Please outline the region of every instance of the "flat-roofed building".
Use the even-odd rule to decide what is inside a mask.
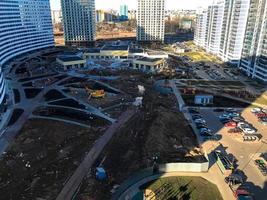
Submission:
[[[63,70],[66,70],[76,68],[76,69],[85,67],[86,63],[86,60],[81,57],[74,55],[72,56],[58,56],[57,59],[57,63],[65,69]]]
[[[140,58],[133,60],[133,69],[143,71],[141,72],[152,73],[157,73],[162,71],[165,66],[166,68],[166,63],[165,59],[159,58],[152,58],[142,57],[144,58]]]

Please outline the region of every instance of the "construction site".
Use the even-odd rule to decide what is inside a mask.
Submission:
[[[5,150],[0,163],[0,190],[2,194],[0,199],[55,199],[95,143],[111,125],[115,123],[120,116],[130,108],[135,110],[133,115],[124,126],[117,130],[115,135],[108,143],[94,163],[89,174],[78,191],[79,198],[108,199],[111,195],[110,190],[133,173],[139,170],[153,165],[153,157],[157,155],[159,163],[174,162],[202,162],[205,158],[198,147],[196,138],[184,117],[176,108],[176,101],[174,96],[161,94],[154,88],[154,84],[158,79],[162,79],[164,75],[152,76],[148,74],[119,67],[115,70],[103,61],[101,68],[94,68],[83,71],[62,72],[53,67],[57,55],[60,50],[54,50],[40,54],[33,58],[24,58],[20,61],[11,63],[13,67],[7,73],[14,96],[14,110],[9,122],[9,127],[4,135],[10,142],[9,148]],[[95,179],[94,172],[98,166],[102,166],[108,174],[107,182],[100,182]]]

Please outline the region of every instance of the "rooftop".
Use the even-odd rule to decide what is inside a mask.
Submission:
[[[128,51],[129,47],[128,45],[113,46],[109,46],[105,45],[101,50],[102,51],[113,51],[111,50],[116,51]]]
[[[145,57],[137,59],[137,61],[150,62],[155,62],[163,60],[162,58],[152,58]]]
[[[89,48],[91,49],[87,49],[86,48],[85,53],[100,53],[100,50],[102,49],[98,48]]]
[[[129,51],[131,53],[144,53],[144,49],[138,48],[130,48]]]
[[[158,51],[147,51],[147,54],[150,55],[166,55],[166,53]]]
[[[70,56],[66,57],[62,56],[64,57],[60,56],[57,58],[63,62],[79,61],[83,61],[84,59],[78,56]]]

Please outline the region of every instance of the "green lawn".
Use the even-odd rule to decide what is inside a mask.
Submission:
[[[154,194],[155,199],[158,200],[172,200],[176,199],[199,200],[223,200],[223,199],[216,185],[215,185],[200,177],[172,177],[168,178],[163,178],[146,184],[140,189],[148,189],[152,191],[153,191],[151,198]]]
[[[200,52],[188,52],[180,54],[179,55],[183,56],[187,56],[191,58],[194,62],[201,62],[199,61],[207,62],[211,62],[220,63],[220,62],[215,56],[208,54],[207,53],[203,51],[198,51]]]

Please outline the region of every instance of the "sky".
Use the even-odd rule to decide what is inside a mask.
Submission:
[[[205,7],[209,5],[214,1],[212,0],[166,0],[166,8],[169,9],[196,9],[200,7]],[[136,9],[137,4],[137,0],[95,0],[96,4],[96,9],[112,9],[119,10],[119,6],[122,4],[125,4],[129,6],[129,9]],[[50,0],[52,10],[56,10],[60,9],[60,0]]]

